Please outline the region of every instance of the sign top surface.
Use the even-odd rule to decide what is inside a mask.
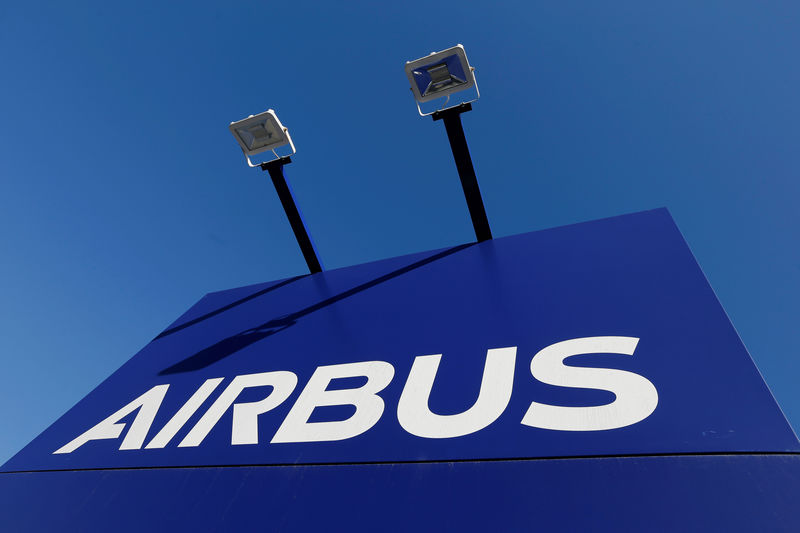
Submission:
[[[665,208],[660,209],[396,258],[209,294],[2,467],[3,471],[179,466],[346,463],[723,452],[800,452],[799,444]],[[616,339],[630,349],[587,350],[587,338]],[[554,364],[555,346],[576,348]],[[590,410],[613,403],[614,409]]]

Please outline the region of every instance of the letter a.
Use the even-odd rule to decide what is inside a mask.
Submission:
[[[155,386],[107,418],[54,452],[54,454],[61,454],[70,453],[91,440],[118,439],[125,426],[124,422],[119,424],[119,421],[134,411],[138,409],[137,414],[120,446],[119,450],[134,449],[140,449],[146,437],[165,395],[169,384]]]

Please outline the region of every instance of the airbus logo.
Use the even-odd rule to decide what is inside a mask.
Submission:
[[[649,380],[638,374],[617,369],[566,366],[565,360],[572,356],[597,353],[633,355],[639,341],[636,337],[599,336],[570,339],[547,346],[533,356],[529,372],[537,381],[560,387],[605,390],[616,395],[612,403],[597,406],[571,407],[531,402],[520,422],[524,426],[559,431],[605,431],[632,425],[650,416],[658,405],[658,391]],[[385,404],[379,393],[394,379],[395,369],[390,363],[377,360],[321,366],[317,367],[269,443],[288,443],[337,441],[351,438],[366,432],[384,416]],[[401,427],[410,434],[427,439],[455,438],[477,432],[493,423],[503,414],[511,398],[517,353],[517,347],[488,348],[478,397],[473,405],[461,413],[442,415],[430,411],[428,399],[433,389],[442,354],[417,356],[414,360],[398,402],[396,416]],[[231,446],[260,443],[258,416],[274,409],[287,400],[297,386],[298,378],[293,372],[280,370],[235,376],[178,444],[179,448],[200,446],[225,413],[232,409]],[[68,454],[94,440],[119,439],[127,424],[121,421],[136,411],[135,416],[119,446],[119,450],[160,449],[168,446],[225,378],[208,378],[149,440],[153,424],[170,384],[155,386],[58,449],[53,454]],[[346,420],[311,422],[311,415],[317,407],[352,405],[356,411]],[[236,402],[243,390],[255,387],[272,387],[266,397],[256,402]],[[327,390],[332,379],[366,377],[366,382],[358,388]]]

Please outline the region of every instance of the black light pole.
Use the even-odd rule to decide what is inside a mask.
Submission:
[[[296,204],[283,172],[283,165],[291,163],[291,158],[287,156],[260,165],[262,170],[267,171],[269,174],[303,255],[309,270],[312,274],[322,272],[322,268],[315,249]]]
[[[482,199],[461,121],[460,115],[472,109],[471,103],[462,103],[461,105],[432,113],[433,121],[443,120],[467,204],[477,240],[481,242],[492,239],[492,235]]]

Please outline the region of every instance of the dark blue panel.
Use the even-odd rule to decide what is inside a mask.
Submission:
[[[663,531],[800,532],[800,456],[732,456],[621,458],[412,464],[202,468],[108,471],[12,473],[0,474],[0,511],[3,531],[113,531],[117,532],[162,531],[367,531],[567,531],[650,532]]]
[[[798,443],[666,210],[658,210],[381,261],[207,296],[4,466],[6,471],[20,470],[195,465],[365,462],[709,452],[775,452],[800,450]],[[525,426],[520,423],[532,401],[559,406],[589,406],[610,403],[615,395],[606,391],[557,387],[536,381],[529,370],[531,358],[546,346],[569,339],[596,336],[627,336],[641,339],[633,356],[606,354],[575,356],[570,365],[619,369],[645,376],[658,390],[658,406],[650,416],[630,426],[604,431],[556,431]],[[394,380],[380,393],[386,407],[379,421],[363,434],[341,441],[279,444],[269,442],[317,366],[374,360],[388,361],[395,368]],[[471,407],[478,395],[487,349],[517,346],[516,365],[510,402],[498,419],[482,430],[457,438],[432,439],[410,435],[397,422],[397,402],[416,356],[443,354],[429,404],[434,413],[453,414]],[[230,409],[198,448],[179,448],[177,444],[236,375],[278,370],[295,372],[300,382],[287,400],[258,419],[260,444],[232,446]],[[119,450],[134,415],[128,417],[120,439],[90,441],[68,455],[52,453],[152,387],[170,384],[148,436],[149,440],[207,378],[226,378],[165,449]],[[349,418],[353,408],[337,407],[315,410],[313,420]],[[246,390],[240,401],[255,401],[265,396],[266,390]]]

